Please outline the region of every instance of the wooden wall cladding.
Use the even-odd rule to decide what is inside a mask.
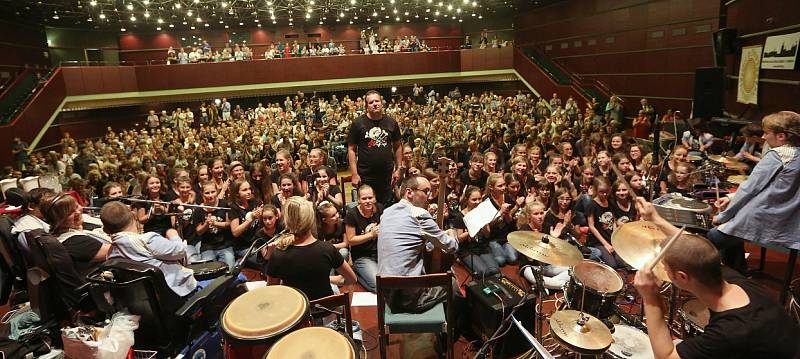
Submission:
[[[768,1],[746,0],[739,0],[725,7],[727,18],[727,27],[737,29],[737,35],[746,37],[738,39],[738,46],[764,45],[767,37],[800,31],[799,29],[772,32],[773,30],[800,24],[800,1],[786,1],[772,0]],[[754,121],[760,120],[763,116],[777,111],[788,110],[800,112],[800,84],[800,72],[796,63],[795,70],[760,70],[760,76],[758,105],[744,105],[736,102],[738,79],[730,79],[726,81],[725,108],[732,113]],[[738,76],[741,52],[738,48],[736,53],[726,56],[725,67],[725,74],[733,76]],[[754,36],[749,35],[769,31],[771,33]],[[777,80],[784,83],[776,83],[771,80]]]
[[[658,109],[677,108],[686,113],[691,109],[695,68],[713,66],[712,34],[719,26],[719,2],[706,0],[585,0],[561,2],[525,13],[517,17],[516,44],[524,46],[532,46],[573,72],[585,78],[602,81],[615,93],[629,96],[633,99],[640,97],[666,97],[670,99],[651,99]]]

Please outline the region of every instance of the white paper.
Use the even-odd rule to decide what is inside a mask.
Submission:
[[[352,296],[351,306],[357,307],[358,306],[377,306],[377,295],[373,293],[369,292],[354,292]]]
[[[470,236],[471,237],[475,237],[482,228],[496,218],[499,212],[491,202],[491,199],[487,198],[475,208],[467,213],[464,217],[464,221]]]
[[[267,283],[268,282],[261,280],[263,281],[252,281],[246,282],[244,283],[247,290],[247,291],[251,291],[258,288],[266,287]]]

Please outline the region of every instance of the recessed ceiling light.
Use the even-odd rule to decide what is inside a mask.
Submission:
[[[200,2],[199,0],[194,0],[192,1],[196,4]]]
[[[130,19],[130,21],[136,21],[136,17],[135,16],[131,16]]]
[[[106,17],[102,12],[99,16],[100,19],[105,19]]]
[[[89,22],[93,22],[93,19],[90,17],[85,21]]]
[[[181,4],[179,3],[177,3],[173,6],[177,9],[180,9],[181,8]]]
[[[127,30],[125,28],[121,28],[120,31],[124,32]]]
[[[145,5],[149,5],[150,1],[148,0],[144,0],[143,3]]]
[[[222,8],[226,8],[228,6],[227,2],[222,2],[221,5]]]
[[[146,18],[149,18],[150,17],[150,13],[148,12],[146,12],[142,15]]]
[[[170,29],[171,28],[174,28],[174,25],[173,24],[169,24]]]
[[[90,4],[91,6],[95,6],[97,5],[97,1],[96,0],[92,0],[91,2],[90,0]]]
[[[190,28],[191,30],[195,30],[195,26],[191,26]]]
[[[129,10],[133,10],[134,6],[133,8],[133,4],[129,4],[125,7]]]

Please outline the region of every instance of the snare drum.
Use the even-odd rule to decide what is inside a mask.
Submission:
[[[262,358],[268,349],[277,341],[288,333],[311,325],[309,317],[309,303],[307,297],[301,292],[293,288],[275,285],[254,289],[238,297],[227,306],[221,314],[220,325],[224,339],[224,348],[225,358],[240,359]]]
[[[615,359],[650,359],[654,358],[653,352],[648,335],[641,331],[633,327],[625,325],[618,324],[614,326],[614,332],[612,335],[613,341],[606,353],[607,357]]]
[[[194,274],[193,275],[196,280],[200,281],[212,279],[219,277],[223,275],[228,272],[228,266],[224,262],[210,261],[211,262],[193,263],[186,266],[186,267],[193,270]]]
[[[593,261],[586,260],[569,269],[571,277],[564,292],[566,301],[569,308],[575,310],[581,310],[581,305],[584,312],[600,319],[608,318],[613,314],[616,297],[622,291],[624,282],[618,273],[608,265]]]
[[[692,299],[685,302],[679,311],[683,324],[682,328],[683,334],[683,339],[696,336],[704,332],[704,328],[708,324],[710,317],[710,312],[706,306],[697,299]]]
[[[323,327],[311,327],[298,330],[286,335],[272,346],[264,358],[269,359],[310,358],[358,359],[360,356],[352,339],[341,333],[329,328]]]

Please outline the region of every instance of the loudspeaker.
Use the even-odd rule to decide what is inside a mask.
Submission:
[[[725,55],[738,53],[736,40],[737,30],[733,28],[723,28],[713,33],[713,47],[715,66],[719,66],[721,67],[725,65],[724,61]]]
[[[526,302],[516,312],[515,316],[530,333],[534,334],[534,316],[535,294],[525,294],[526,291],[508,278],[501,274],[468,283],[466,293],[470,309],[471,328],[476,334],[480,335],[486,339],[494,333],[503,320],[503,314],[507,315],[514,306],[518,304],[524,295]],[[517,327],[511,323],[512,327],[494,346],[493,352],[495,358],[505,358],[514,357],[528,351],[531,347]]]
[[[720,117],[722,114],[724,87],[724,69],[721,67],[712,67],[708,68],[696,68],[695,74],[694,91],[694,117],[709,119],[713,117]]]

